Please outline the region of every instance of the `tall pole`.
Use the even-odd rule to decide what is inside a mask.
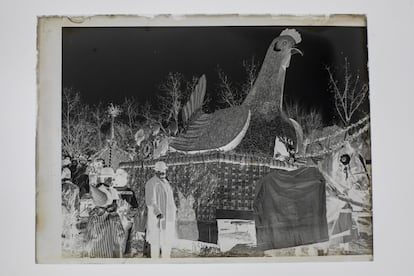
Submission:
[[[112,143],[113,142],[115,137],[114,130],[114,122],[115,118],[114,114],[111,114],[111,136],[110,141],[111,139],[111,145]]]
[[[114,131],[115,117],[117,116],[121,113],[121,109],[117,106],[115,106],[111,103],[108,109],[108,112],[111,117],[111,137],[109,143],[109,165],[111,168],[112,158],[112,150],[115,140],[115,129]]]

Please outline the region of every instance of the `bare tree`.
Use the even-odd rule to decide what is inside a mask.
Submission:
[[[219,66],[217,66],[217,72],[220,83],[218,85],[219,93],[220,97],[219,101],[231,107],[239,105],[242,103],[242,98],[240,94],[240,90],[237,89],[230,80],[229,78]]]
[[[91,116],[92,122],[96,129],[96,135],[97,145],[100,150],[103,146],[103,138],[101,132],[102,125],[106,122],[108,117],[106,111],[105,107],[103,106],[102,102],[99,102],[98,104],[92,107],[91,112]]]
[[[254,56],[249,60],[243,60],[242,65],[245,71],[245,73],[246,77],[244,82],[241,87],[243,96],[243,101],[252,88],[254,84],[258,74],[259,64],[256,60]]]
[[[334,76],[334,74],[329,66],[324,66],[329,75],[329,90],[334,96],[336,112],[338,114],[345,126],[349,126],[353,117],[355,113],[367,97],[368,92],[369,88],[367,83],[361,83],[360,76],[358,72],[355,76],[350,72],[348,60],[346,56],[344,59],[343,72],[343,79],[337,80]]]
[[[131,136],[134,135],[134,129],[136,128],[137,124],[137,119],[139,115],[139,106],[135,99],[133,98],[125,98],[123,104],[122,102],[121,108],[123,111],[124,116],[126,116],[127,122],[127,124],[129,128],[129,132]]]
[[[285,103],[285,107],[284,109],[288,117],[293,119],[298,122],[303,129],[305,136],[310,135],[313,130],[322,129],[323,125],[322,114],[318,110],[314,109],[306,109],[301,105],[297,103]]]
[[[82,105],[80,97],[80,93],[71,88],[64,88],[62,95],[62,151],[71,156],[86,155],[88,151],[92,148],[92,141],[91,137],[95,134],[90,123],[90,111],[87,105]]]
[[[65,125],[66,137],[69,137],[70,135],[71,124],[72,116],[74,116],[75,111],[78,107],[80,103],[80,93],[76,91],[72,88],[65,88],[63,89],[62,98],[62,117],[63,125]]]
[[[159,101],[161,115],[164,121],[168,123],[172,120],[178,125],[179,115],[181,108],[181,103],[183,95],[183,75],[180,73],[175,72],[175,73],[170,72],[167,76],[165,82],[159,86],[162,93],[160,93],[158,97]]]
[[[220,102],[230,107],[234,106],[241,105],[245,98],[252,88],[254,84],[257,77],[259,65],[256,61],[254,57],[249,60],[243,60],[242,65],[244,69],[245,78],[242,82],[238,83],[233,83],[229,78],[219,66],[217,68],[217,72],[219,80],[218,86],[220,98]]]
[[[163,127],[162,123],[163,117],[163,113],[158,110],[154,109],[154,107],[151,103],[147,101],[140,108],[139,112],[139,116],[145,120],[144,125],[150,126],[159,125],[161,129],[165,132],[165,130]]]

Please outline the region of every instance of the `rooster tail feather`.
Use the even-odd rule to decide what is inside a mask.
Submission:
[[[183,124],[184,124],[188,123],[197,112],[201,109],[203,104],[206,91],[206,79],[205,75],[202,75],[199,80],[190,97],[183,109],[182,116]]]

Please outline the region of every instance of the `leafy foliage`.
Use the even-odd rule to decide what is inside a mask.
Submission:
[[[185,166],[175,167],[172,173],[176,176],[180,176],[180,179],[174,179],[173,183],[176,189],[178,189],[187,199],[191,194],[195,200],[194,206],[193,207],[196,212],[202,206],[212,206],[216,198],[215,194],[218,184],[218,180],[217,176],[213,174],[206,168],[200,168],[200,165],[191,165]]]

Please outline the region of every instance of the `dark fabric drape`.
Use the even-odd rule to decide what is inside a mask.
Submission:
[[[317,168],[301,168],[294,171],[275,170],[264,177],[257,183],[254,205],[254,211],[256,227],[257,241],[257,247],[263,250],[283,248],[320,242],[328,240],[328,231],[326,215],[325,180]]]

